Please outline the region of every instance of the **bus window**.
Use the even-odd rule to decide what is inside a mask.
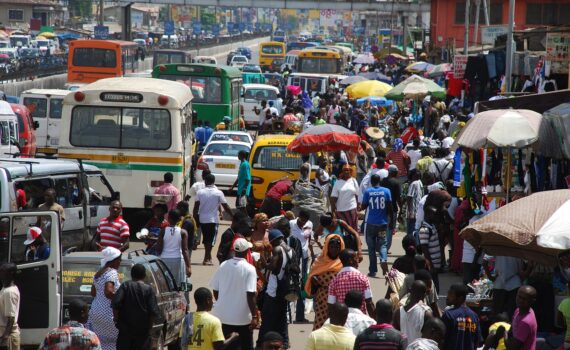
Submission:
[[[262,53],[265,54],[274,55],[278,55],[283,54],[283,50],[282,46],[272,45],[267,45],[262,47]]]
[[[240,90],[241,86],[238,81],[235,81],[231,83],[232,91],[231,90],[232,95],[231,97],[231,101],[237,102],[239,99],[240,94]]]
[[[29,109],[31,113],[33,118],[47,118],[47,98],[29,97],[24,97],[23,104]]]
[[[50,110],[49,117],[55,119],[61,119],[62,114],[63,100],[63,99],[52,98],[51,100],[50,98]]]
[[[10,128],[8,122],[9,121],[0,121],[1,133],[1,145],[9,145],[10,137]]]
[[[254,156],[253,163],[253,167],[269,170],[299,170],[302,163],[302,160],[300,154],[287,151],[286,146],[269,146],[267,147],[262,147],[258,148]]]
[[[112,107],[102,107],[98,108],[83,106],[79,106],[74,108],[72,112],[71,125],[70,141],[72,145],[80,147],[101,147],[120,148],[120,132],[119,128],[120,124],[120,108]]]
[[[73,66],[115,68],[117,65],[117,60],[115,51],[110,49],[90,48],[76,48],[74,53],[73,60]]]
[[[206,103],[217,104],[222,102],[222,95],[221,97],[222,90],[221,79],[217,77],[197,77],[173,75],[167,74],[169,75],[160,75],[159,78],[174,81],[180,82],[190,87],[193,95],[192,103]]]

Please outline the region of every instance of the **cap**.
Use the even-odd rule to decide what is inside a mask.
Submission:
[[[42,232],[40,228],[38,227],[30,227],[27,233],[27,238],[24,242],[24,245],[29,245],[33,243],[38,237],[40,237]]]
[[[223,121],[231,121],[231,117],[229,116],[224,116],[223,119]]]
[[[105,266],[105,264],[116,259],[121,256],[121,252],[119,249],[112,247],[107,247],[101,251],[103,256],[101,260],[101,266]]]
[[[442,122],[445,123],[450,123],[451,121],[451,120],[450,116],[446,114],[447,115],[443,115],[441,119]]]
[[[389,173],[394,172],[399,172],[399,170],[398,168],[395,164],[391,164],[388,168]]]
[[[269,241],[271,242],[275,240],[276,239],[281,238],[284,236],[282,232],[280,230],[276,229],[271,229],[268,234],[269,236]]]
[[[243,238],[239,238],[235,240],[234,243],[233,247],[235,252],[245,252],[249,249],[252,248],[253,245],[245,239]]]

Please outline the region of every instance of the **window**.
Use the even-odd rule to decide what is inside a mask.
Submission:
[[[272,55],[279,55],[283,54],[283,47],[279,45],[268,45],[262,47],[262,52],[263,54]]]
[[[161,269],[166,281],[168,285],[168,289],[167,290],[173,291],[177,290],[177,286],[178,286],[183,282],[181,281],[176,281],[171,272],[165,264],[161,261],[157,261],[157,262]]]
[[[116,51],[111,49],[87,48],[75,48],[73,54],[73,65],[79,67],[92,67],[113,68],[117,67],[117,58]]]
[[[56,178],[54,188],[56,192],[56,202],[65,208],[76,207],[81,205],[83,201],[83,194],[81,188],[80,182],[78,177],[66,177],[64,178]]]
[[[47,118],[47,99],[43,97],[25,97],[23,100],[23,104],[29,109],[32,115],[33,119],[38,118]]]
[[[10,257],[11,261],[17,264],[47,259],[49,256],[49,251],[46,251],[47,246],[31,245],[24,244],[27,238],[27,233],[31,225],[32,226],[38,226],[33,223],[37,222],[41,222],[41,236],[48,242],[50,242],[51,236],[51,216],[34,216],[32,217],[18,217],[13,219],[12,234],[10,240],[10,244],[11,248],[10,253]],[[7,218],[0,218],[0,225],[3,225],[9,228],[9,219]],[[4,223],[4,219],[7,219],[8,221]]]
[[[111,189],[108,184],[105,180],[102,174],[88,174],[87,177],[90,199],[90,205],[105,203],[110,203],[112,198],[112,194]]]
[[[568,18],[570,15],[570,4],[559,4],[554,1],[547,3],[527,3],[526,22],[527,25],[562,25],[568,23]]]
[[[239,101],[241,85],[239,81],[232,81],[231,86],[232,91],[231,92],[232,95],[230,100],[236,102]]]
[[[301,58],[299,66],[299,72],[306,73],[319,73],[324,74],[329,73],[337,73],[338,69],[338,60],[334,58]]]
[[[44,179],[25,180],[17,182],[21,184],[26,196],[27,204],[26,208],[32,210],[36,209],[40,204],[44,203],[44,193],[46,189],[53,187],[53,182],[48,178],[42,178]]]
[[[219,156],[236,157],[240,151],[244,151],[249,153],[250,149],[249,147],[242,145],[229,143],[225,144],[218,143],[208,144],[202,155]]]
[[[260,102],[263,100],[275,100],[278,98],[277,93],[276,91],[269,89],[260,89],[250,88],[245,91],[244,96],[244,100],[250,102],[258,101]]]
[[[9,9],[8,12],[8,17],[9,21],[24,21],[24,10],[20,9]]]
[[[490,16],[489,20],[491,24],[502,24],[503,10],[503,5],[502,1],[491,1],[490,8],[489,7]],[[464,24],[465,16],[465,0],[460,0],[456,2],[455,21],[456,24]],[[475,23],[477,8],[475,1],[470,1],[469,22],[471,25]],[[484,7],[482,2],[479,9],[479,24],[484,26],[485,22],[485,18]]]
[[[111,107],[77,106],[72,110],[70,141],[73,146],[82,147],[125,148],[153,150],[165,150],[171,147],[171,120],[169,112],[164,109],[126,108]]]
[[[261,168],[269,170],[299,170],[302,163],[301,155],[297,153],[288,152],[285,146],[269,146],[265,147],[261,147],[256,150],[253,160],[253,168]]]
[[[192,103],[218,104],[222,103],[222,85],[221,78],[215,77],[178,76],[177,75],[162,75],[158,78],[180,82],[190,87],[193,95]]]
[[[153,274],[155,277],[157,287],[159,292],[163,292],[169,290],[169,285],[167,282],[165,275],[162,271],[160,267],[158,265],[158,261],[152,261],[150,264],[150,268],[153,272]]]
[[[10,231],[10,219],[7,217],[0,217],[0,263],[8,262],[9,251]]]
[[[63,98],[51,98],[50,101],[50,108],[49,117],[53,119],[61,119],[62,114]]]
[[[22,114],[20,113],[15,112],[16,115],[18,119],[19,133],[21,134],[25,132],[24,121]]]

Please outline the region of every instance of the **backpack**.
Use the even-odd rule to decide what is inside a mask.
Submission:
[[[284,267],[284,274],[282,279],[278,280],[277,293],[277,298],[283,298],[289,302],[295,302],[299,297],[301,290],[301,270],[299,264],[299,259],[294,249],[290,249],[289,251],[285,251],[285,256],[287,257],[287,261]],[[291,256],[289,257],[289,252],[291,252]]]

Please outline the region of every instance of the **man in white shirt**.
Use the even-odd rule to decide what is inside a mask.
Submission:
[[[348,316],[346,322],[344,326],[350,330],[356,337],[370,326],[376,324],[376,321],[372,318],[365,314],[360,310],[360,306],[363,298],[363,294],[359,291],[355,290],[350,290],[346,295],[345,300],[344,300],[349,310]],[[326,319],[325,324],[329,324],[330,320]]]
[[[195,201],[195,205],[193,211],[193,216],[198,219],[203,236],[203,241],[205,248],[205,255],[203,265],[213,265],[211,255],[211,251],[216,239],[218,226],[220,218],[219,211],[220,206],[222,206],[230,218],[233,216],[231,209],[227,203],[226,199],[222,191],[215,187],[215,176],[212,174],[207,174],[204,179],[206,187],[198,191]]]
[[[407,153],[410,158],[410,166],[409,170],[412,170],[416,168],[417,161],[422,158],[420,146],[421,142],[419,138],[415,138],[414,140],[413,138],[413,148],[407,150]]]
[[[449,179],[452,173],[453,169],[453,161],[446,159],[449,154],[449,150],[444,148],[437,148],[436,151],[435,157],[432,163],[429,167],[428,171],[434,175],[436,181],[440,181],[444,183]]]
[[[193,184],[189,190],[189,194],[190,198],[196,198],[198,191],[206,187],[205,182],[203,181],[198,181]],[[201,236],[202,234],[201,230],[200,225],[198,225],[197,230],[197,237],[194,241],[193,245],[192,250],[196,250],[201,240]],[[211,174],[211,170],[205,169],[207,170],[203,170],[201,174],[203,179],[209,174]]]
[[[212,310],[212,314],[220,319],[224,335],[227,339],[234,332],[239,334],[239,344],[241,349],[253,349],[253,337],[252,330],[258,325],[258,320],[255,300],[257,276],[256,270],[254,266],[247,262],[245,258],[252,244],[242,238],[237,238],[234,243],[234,247],[235,257],[222,263],[214,275],[210,282],[210,286],[213,290],[216,301]]]
[[[17,323],[18,319],[20,304],[20,293],[18,287],[13,283],[16,275],[17,269],[16,265],[12,263],[5,263],[0,266],[0,281],[2,285],[2,289],[0,291],[0,346],[9,349],[20,349],[20,331]]]
[[[360,204],[362,202],[362,198],[364,191],[370,187],[370,180],[373,175],[378,174],[380,177],[380,181],[389,176],[388,170],[384,168],[385,166],[385,161],[383,157],[378,157],[375,162],[376,168],[371,169],[364,177],[360,184],[358,198]]]
[[[310,253],[311,260],[315,261],[315,255],[311,243],[311,238],[313,234],[313,225],[310,219],[310,214],[304,210],[300,210],[297,218],[289,222],[291,233],[294,237],[298,238],[301,243],[302,252],[301,267],[301,276],[303,276],[307,273],[309,253]],[[308,322],[305,318],[304,298],[299,297],[297,301],[295,322]]]

